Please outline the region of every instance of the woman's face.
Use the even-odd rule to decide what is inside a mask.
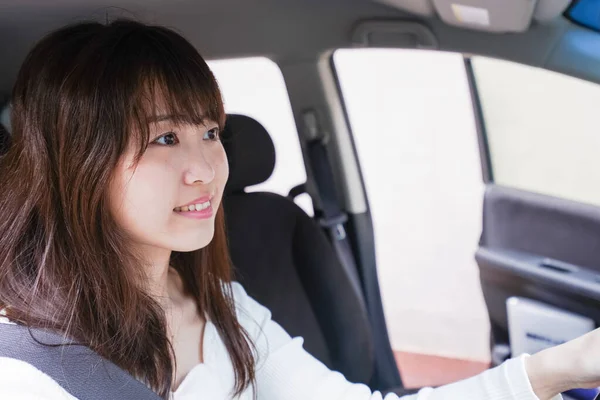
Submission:
[[[150,144],[138,163],[134,165],[135,143],[131,144],[118,165],[110,188],[111,210],[118,223],[132,235],[136,243],[146,249],[150,247],[183,252],[192,251],[206,246],[213,239],[215,215],[219,207],[229,171],[225,151],[219,139],[220,132],[217,124],[212,121],[205,121],[204,125],[176,125],[168,115],[159,115],[150,127]]]

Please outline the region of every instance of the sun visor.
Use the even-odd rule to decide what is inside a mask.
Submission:
[[[443,21],[450,25],[458,26],[487,31],[498,32],[519,32],[527,30],[529,28],[535,8],[536,2],[529,0],[458,0],[434,0],[434,4],[438,14]]]
[[[460,27],[491,32],[522,32],[527,30],[533,21],[545,22],[558,17],[568,6],[571,0],[434,0],[374,0],[381,3],[422,16],[430,16],[437,15],[447,24]]]
[[[533,17],[533,19],[542,22],[549,21],[554,19],[560,15],[567,9],[571,2],[571,0],[545,0],[543,1],[538,1]]]

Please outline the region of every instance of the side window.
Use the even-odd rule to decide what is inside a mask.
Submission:
[[[600,205],[600,191],[596,186],[600,180],[600,159],[598,155],[600,143],[596,118],[600,108],[600,85],[550,71],[515,63],[482,57],[473,57],[472,62],[485,122],[494,181],[498,184],[596,205]]]
[[[486,368],[489,358],[489,322],[481,291],[474,255],[481,230],[481,214],[483,190],[476,132],[468,83],[462,55],[414,50],[353,49],[335,51],[334,62],[360,161],[373,218],[379,279],[389,335],[405,382],[408,386],[438,385],[471,375]],[[437,377],[432,374],[418,376],[417,370],[410,370],[412,360],[421,355],[433,355],[474,361],[460,371],[453,364]],[[441,365],[436,359],[436,368]]]
[[[247,115],[257,120],[267,129],[275,145],[276,156],[276,164],[272,176],[264,183],[248,188],[248,191],[270,191],[286,196],[291,188],[306,181],[306,173],[299,140],[287,91],[282,74],[278,66],[268,58],[254,58],[236,59],[212,61],[208,63],[220,86],[224,99],[225,108],[227,113],[237,113]],[[312,204],[308,196],[300,196],[297,200],[298,204],[308,213],[312,215]]]

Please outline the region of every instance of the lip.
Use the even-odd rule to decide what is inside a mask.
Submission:
[[[191,211],[182,211],[176,212],[178,211],[173,210],[173,212],[181,216],[194,219],[207,219],[212,217],[214,212],[211,204],[208,208],[198,211],[197,210]],[[179,207],[190,206],[188,205],[203,203],[208,201],[212,201],[213,196],[203,196],[188,203]]]
[[[199,198],[195,199],[190,202],[186,204],[175,207],[175,208],[180,207],[188,206],[194,204],[198,204],[203,203],[207,201],[211,201],[213,196],[211,195],[206,195]]]

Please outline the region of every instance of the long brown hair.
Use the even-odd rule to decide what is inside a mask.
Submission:
[[[131,239],[116,223],[109,210],[108,189],[114,169],[131,139],[138,142],[137,160],[144,153],[149,141],[149,119],[156,110],[158,101],[165,112],[186,122],[199,123],[208,118],[224,126],[225,115],[218,85],[206,63],[190,43],[172,30],[127,20],[118,20],[107,25],[91,22],[65,27],[46,36],[28,54],[19,72],[12,96],[12,134],[10,147],[0,161],[0,306],[5,307],[11,319],[29,326],[54,329],[86,345],[144,382],[163,398],[168,399],[174,372],[173,349],[167,337],[165,316],[162,307],[139,285],[146,278],[140,257],[131,250]],[[217,212],[214,238],[207,247],[188,253],[172,253],[171,264],[179,273],[199,308],[215,325],[228,350],[236,376],[234,395],[241,394],[254,380],[255,353],[248,336],[237,320],[231,292],[231,272],[225,233],[223,211],[221,206]]]

